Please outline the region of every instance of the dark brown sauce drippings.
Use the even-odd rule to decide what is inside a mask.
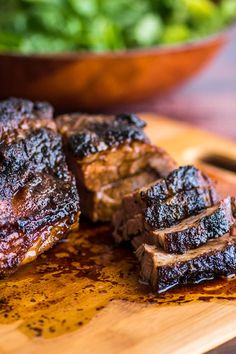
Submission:
[[[236,280],[232,279],[209,282],[189,287],[184,287],[172,290],[167,293],[159,295],[151,293],[148,287],[138,283],[138,265],[135,257],[130,249],[114,247],[110,229],[106,226],[88,228],[84,224],[79,232],[70,234],[67,240],[61,242],[51,250],[38,258],[35,262],[23,267],[15,275],[0,281],[0,324],[9,324],[19,320],[19,329],[29,336],[43,336],[47,338],[60,335],[79,328],[85,324],[112,300],[121,300],[145,304],[155,307],[167,304],[176,304],[193,301],[206,301],[236,299]]]

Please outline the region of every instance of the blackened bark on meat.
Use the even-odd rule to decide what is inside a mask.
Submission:
[[[141,265],[141,279],[152,286],[153,290],[160,293],[178,285],[183,285],[195,283],[220,277],[221,276],[230,276],[235,274],[236,270],[236,236],[231,237],[227,234],[219,239],[211,241],[195,250],[191,250],[183,255],[171,255],[163,251],[157,247],[144,244],[139,247],[136,253]]]
[[[165,200],[179,193],[187,191],[193,189],[202,188],[210,186],[212,183],[208,176],[207,176],[194,166],[182,166],[170,173],[166,178],[161,180],[149,188],[144,189],[141,193],[141,197],[146,203],[146,205],[152,205],[156,201],[160,201]]]
[[[17,220],[17,224],[22,231],[29,236],[42,227],[46,225],[49,227],[56,222],[69,218],[72,225],[75,220],[74,210],[78,210],[78,201],[75,180],[73,179],[67,183],[52,176],[41,173],[42,174],[36,174],[13,198],[12,202],[14,214]]]
[[[63,131],[63,122],[67,122],[68,126],[72,126],[72,131],[68,130],[67,133],[67,146],[69,151],[75,156],[79,158],[83,158],[96,153],[108,150],[108,149],[115,148],[122,144],[129,144],[134,141],[149,142],[149,141],[142,128],[146,125],[141,119],[134,115],[102,116],[79,115],[73,114],[69,116],[58,117],[57,121],[59,126]]]
[[[53,119],[53,108],[49,103],[45,102],[34,102],[24,99],[14,98],[13,98],[0,102],[0,121],[2,125],[7,125],[14,122],[19,122],[26,118],[31,119],[36,119],[34,118],[41,119],[39,118],[48,119]]]
[[[27,130],[31,126],[36,124],[36,122],[40,122],[41,126],[44,125],[44,120],[53,130],[53,124],[55,130],[55,126],[52,121],[53,115],[53,109],[51,105],[45,102],[35,102],[35,103],[25,99],[12,98],[7,100],[0,102],[0,135],[1,139],[5,138],[9,139],[12,133],[16,130],[23,130]],[[18,136],[20,132],[18,131]]]
[[[0,143],[0,154],[1,158],[0,175],[0,198],[9,198],[20,188],[25,184],[30,175],[39,172],[45,172],[64,180],[70,179],[70,175],[67,167],[63,150],[61,138],[58,134],[45,128],[30,131],[24,139],[18,139],[8,145],[4,142]]]
[[[178,193],[174,196],[165,202],[161,203],[157,201],[146,209],[144,214],[145,224],[153,229],[163,229],[169,227],[186,218],[190,216],[198,213],[204,209],[213,206],[217,201],[217,196],[214,187],[204,189],[198,188]]]
[[[136,114],[122,113],[121,114],[117,114],[115,119],[122,124],[127,123],[125,124],[136,126],[138,128],[144,128],[146,126],[146,122],[145,122],[139,118]]]
[[[184,253],[191,249],[197,248],[211,239],[220,237],[229,232],[233,222],[232,212],[230,200],[230,196],[215,206],[204,210],[198,215],[189,217],[173,227],[162,230],[146,231],[143,241],[148,244],[160,245],[166,252],[171,253],[183,254]]]
[[[15,271],[17,267],[34,259],[41,253],[50,247],[63,237],[64,237],[70,228],[78,223],[79,211],[78,196],[74,179],[69,182],[65,182],[59,179],[44,173],[34,174],[34,176],[28,180],[24,187],[17,192],[11,200],[11,213],[5,218],[0,217],[0,276],[6,275]]]
[[[34,103],[26,100],[16,99],[11,99],[0,103],[0,276],[5,275],[15,271],[17,267],[32,260],[59,240],[73,227],[78,224],[79,214],[79,199],[74,178],[68,169],[62,147],[62,142],[52,118],[52,107],[44,103]]]
[[[197,214],[203,210],[216,204],[219,200],[219,196],[213,183],[202,172],[190,166],[185,167],[181,167],[165,178],[160,179],[150,186],[142,188],[124,197],[120,209],[113,215],[113,224],[115,229],[113,234],[115,239],[118,243],[122,241],[131,240],[133,236],[142,235],[145,229],[149,232],[150,230],[163,229],[168,228],[178,223],[184,219]],[[178,183],[175,178],[180,178],[179,174],[187,178]],[[179,170],[186,173],[178,173]]]
[[[57,117],[56,121],[59,130],[62,135],[68,162],[71,170],[75,174],[78,186],[81,196],[81,209],[83,214],[87,216],[93,221],[110,221],[113,213],[120,206],[122,198],[125,194],[131,192],[137,187],[141,187],[140,180],[136,184],[135,180],[140,173],[144,171],[150,171],[150,178],[154,173],[156,177],[147,179],[147,183],[155,180],[161,176],[165,176],[176,167],[175,161],[162,149],[150,144],[143,130],[145,123],[134,114],[122,114],[114,116],[72,114]],[[114,191],[116,194],[116,199],[108,196]],[[132,182],[129,189],[126,183],[130,178]]]
[[[236,197],[231,197],[231,205],[234,218],[236,218]]]

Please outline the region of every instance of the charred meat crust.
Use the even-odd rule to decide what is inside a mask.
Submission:
[[[144,215],[145,225],[154,229],[163,229],[174,225],[178,222],[189,216],[194,215],[198,213],[204,209],[212,206],[218,201],[216,193],[214,187],[204,188],[205,189],[198,188],[178,193],[168,200],[162,203],[157,201],[152,205],[145,210]]]
[[[1,125],[7,125],[13,122],[19,122],[26,118],[29,119],[41,118],[52,119],[53,115],[53,108],[49,103],[45,102],[33,102],[29,100],[17,98],[11,98],[0,102],[0,121]]]
[[[171,253],[183,254],[187,251],[198,247],[205,243],[210,239],[220,237],[229,232],[233,222],[230,197],[228,197],[215,206],[207,209],[195,216],[188,218],[171,228],[162,231],[158,230],[147,232],[144,237],[144,242],[148,244],[160,245],[166,252]]]
[[[0,103],[0,127],[2,134],[0,138],[0,260],[0,274],[4,275],[12,272],[21,264],[29,261],[54,244],[69,231],[74,223],[78,223],[79,213],[79,200],[74,178],[68,169],[62,147],[62,140],[57,132],[55,124],[52,120],[52,107],[43,103],[34,103],[26,100],[16,99],[11,99]]]
[[[9,198],[20,188],[25,184],[28,178],[29,174],[33,174],[37,172],[42,172],[44,171],[61,179],[66,180],[70,177],[66,163],[62,145],[61,137],[56,133],[45,128],[29,131],[27,135],[24,139],[16,139],[11,144],[7,144],[4,142],[0,142],[0,157],[1,161],[0,170],[0,198]]]
[[[81,196],[81,205],[82,213],[89,217],[93,221],[110,221],[113,213],[119,206],[124,195],[132,191],[137,187],[141,187],[141,183],[135,183],[135,178],[144,170],[152,170],[155,174],[155,179],[167,174],[175,168],[176,164],[172,158],[162,149],[150,144],[148,139],[142,129],[146,124],[135,115],[131,114],[122,114],[115,116],[97,116],[78,114],[72,114],[57,117],[57,126],[62,135],[68,162],[70,168],[76,176],[77,183]],[[108,196],[108,189],[110,194],[119,191],[116,195],[116,201]],[[130,188],[126,188],[126,180],[133,179]],[[150,178],[147,182],[154,181],[154,178]]]
[[[26,263],[50,247],[63,237],[78,220],[79,216],[79,208],[78,197],[74,179],[72,177],[70,182],[66,183],[49,175],[43,174],[37,174],[29,180],[25,186],[16,193],[11,202],[12,206],[11,213],[7,219],[0,219],[0,265],[0,272],[1,276],[11,273],[23,262]],[[49,243],[46,242],[50,239]]]
[[[231,205],[234,218],[236,218],[236,197],[231,197]]]
[[[78,202],[76,186],[74,178],[67,182],[55,178],[49,175],[44,174],[36,174],[13,198],[12,203],[14,215],[16,216],[17,224],[22,231],[29,236],[46,225],[50,226],[54,223],[64,219],[68,217],[72,220],[71,223],[74,223],[74,213],[78,211]]]
[[[17,135],[19,136],[20,130],[25,130],[36,125],[40,122],[41,126],[45,124],[51,129],[56,130],[55,124],[52,120],[53,116],[53,109],[51,105],[46,102],[34,102],[24,99],[14,98],[13,98],[0,102],[0,138],[9,140],[14,132],[14,131],[18,130]]]
[[[144,244],[139,247],[136,253],[141,265],[141,277],[142,281],[149,283],[152,287],[154,291],[160,293],[178,285],[182,285],[201,282],[201,281],[213,279],[222,276],[230,276],[235,274],[236,270],[236,236],[231,237],[227,234],[219,239],[210,241],[205,245],[193,251],[193,250],[183,255],[169,255],[157,247]]]
[[[135,141],[130,144],[125,144],[116,149],[113,149],[98,153],[80,161],[76,159],[67,151],[67,157],[70,168],[74,173],[80,185],[85,187],[90,191],[95,191],[99,192],[104,185],[112,183],[116,181],[136,174],[148,167],[152,168],[154,170],[161,176],[166,175],[176,167],[176,164],[172,158],[163,150],[153,145]]]
[[[66,144],[69,151],[71,153],[75,156],[81,159],[90,155],[110,149],[115,148],[123,144],[128,144],[134,141],[138,141],[147,143],[149,140],[142,129],[146,124],[134,114],[122,114],[115,116],[93,116],[82,114],[72,114],[58,117],[57,122],[60,131],[66,138]]]
[[[200,190],[201,189],[212,189],[212,197],[216,202],[218,198],[216,191],[214,194],[213,192],[215,189],[213,184],[211,180],[200,171],[193,166],[183,166],[185,167],[180,167],[169,173],[167,177],[160,179],[154,183],[150,185],[140,189],[131,194],[126,196],[123,201],[123,205],[125,210],[128,217],[133,215],[133,211],[140,212],[156,204],[167,202],[167,204],[173,204],[172,197],[180,198],[190,191],[190,195],[192,194],[194,189]],[[182,178],[182,181],[178,181],[179,178]],[[131,204],[133,206],[130,208]],[[132,213],[130,215],[130,210]]]
[[[114,215],[113,220],[113,224],[115,228],[113,235],[117,243],[118,242],[131,240],[135,236],[144,236],[144,232],[148,237],[150,241],[152,233],[156,230],[163,230],[177,224],[186,218],[196,215],[203,210],[214,205],[219,200],[215,194],[215,190],[210,187],[206,189],[195,189],[184,192],[178,193],[167,201],[163,201],[162,203],[155,203],[153,207],[149,207],[140,211],[139,207],[130,199],[130,212],[127,211],[128,200],[126,200],[125,207],[119,209]],[[155,218],[152,213],[152,209],[155,209]],[[150,221],[148,218],[150,212]]]
[[[197,214],[206,208],[213,206],[219,201],[219,197],[212,182],[199,170],[192,166],[181,167],[172,172],[165,178],[160,179],[152,185],[140,189],[124,197],[122,203],[121,208],[114,214],[113,223],[115,230],[113,235],[117,242],[124,240],[128,240],[137,235],[143,233],[144,229],[151,230],[167,228],[190,216]],[[181,181],[177,180],[181,177]]]
[[[154,202],[158,201],[163,201],[179,193],[194,189],[202,188],[210,186],[212,183],[208,177],[198,169],[196,167],[189,165],[191,166],[182,166],[178,168],[173,171],[165,178],[156,183],[148,188],[144,189],[140,194],[141,199],[146,202],[147,206],[153,205]]]

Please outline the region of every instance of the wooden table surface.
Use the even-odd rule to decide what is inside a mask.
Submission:
[[[236,139],[236,30],[232,35],[229,43],[209,65],[195,78],[183,86],[176,89],[172,92],[164,95],[160,98],[153,98],[145,102],[116,108],[115,111],[157,112],[157,113],[191,123],[203,128],[209,131],[218,133],[232,139]],[[236,350],[236,338],[212,351],[208,354],[234,354]]]

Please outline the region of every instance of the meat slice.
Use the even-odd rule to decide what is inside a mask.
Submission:
[[[63,136],[69,162],[80,184],[85,186],[89,191],[99,191],[104,185],[109,184],[126,177],[137,173],[144,169],[148,166],[158,171],[162,175],[168,174],[176,164],[164,151],[150,144],[149,140],[144,132],[145,123],[135,115],[101,116],[93,116],[82,114],[71,114],[57,117],[57,125],[62,136]]]
[[[25,99],[12,98],[7,100],[0,102],[0,140],[4,141],[9,143],[17,137],[22,138],[32,129],[43,128],[47,128],[51,130],[56,132],[56,127],[53,121],[53,109],[51,105],[45,102],[32,102]]]
[[[177,253],[181,254],[191,249],[196,248],[205,243],[210,239],[220,237],[227,233],[229,233],[234,221],[233,220],[231,205],[231,199],[229,196],[216,205],[204,210],[200,213],[194,216],[192,216],[169,228],[162,230],[145,231],[142,242],[149,244],[152,244],[160,246],[167,252],[172,253]]]
[[[236,197],[231,197],[231,203],[233,215],[236,219]]]
[[[165,178],[160,179],[152,185],[142,188],[124,197],[120,208],[114,215],[113,220],[113,224],[115,228],[114,235],[117,242],[130,240],[135,236],[143,234],[144,230],[149,230],[164,229],[175,225],[184,219],[197,214],[203,210],[214,205],[218,202],[219,197],[211,180],[199,170],[192,166],[180,167],[172,172]]]
[[[144,215],[145,224],[149,228],[156,229],[163,229],[174,225],[189,216],[194,215],[198,213],[202,210],[211,206],[214,205],[217,200],[214,187],[210,187],[202,189],[199,188],[190,190],[183,192],[178,193],[168,200],[163,203],[159,202],[160,203],[156,202],[145,210]]]
[[[218,239],[214,239],[205,244],[197,249],[191,250],[182,255],[168,254],[158,246],[144,244],[139,247],[136,253],[141,265],[141,271],[140,275],[142,281],[151,285],[154,291],[160,293],[168,290],[178,285],[182,285],[195,283],[216,278],[223,276],[231,276],[235,274],[236,270],[236,236],[230,236],[226,234]]]
[[[134,213],[132,217],[126,219],[127,215],[124,209],[120,209],[114,214],[113,223],[115,225],[114,236],[117,242],[132,240],[133,237],[139,235],[143,235],[144,233],[156,230],[163,230],[177,224],[181,221],[189,217],[197,214],[203,210],[214,205],[218,200],[216,197],[214,186],[204,189],[195,189],[177,194],[168,200],[163,202],[157,202],[152,206],[145,209],[140,212]]]
[[[67,233],[74,224],[78,224],[79,212],[79,200],[74,177],[69,173],[62,147],[62,142],[52,118],[52,109],[48,104],[31,102],[26,100],[16,99],[0,102],[0,213],[0,276],[13,272],[20,265],[26,263],[51,246]]]
[[[152,206],[157,202],[158,203],[166,201],[171,200],[171,198],[177,195],[184,195],[187,191],[191,191],[195,189],[207,189],[213,185],[213,183],[208,176],[207,176],[200,170],[193,166],[182,166],[177,168],[171,172],[164,178],[162,178],[150,185],[145,186],[139,190],[135,191],[135,193],[132,193],[124,198],[123,204],[127,217],[132,216],[134,207],[137,212]]]
[[[146,170],[132,176],[122,179],[107,185],[103,186],[99,192],[92,192],[88,191],[84,188],[80,188],[81,209],[82,209],[85,215],[95,222],[99,220],[105,222],[111,220],[114,213],[118,208],[123,195],[127,194],[131,191],[141,187],[146,184],[148,184],[157,179],[156,171],[150,170]]]
[[[157,179],[161,176],[165,176],[177,166],[171,157],[163,150],[150,144],[149,140],[144,132],[145,123],[134,114],[123,114],[115,116],[103,116],[101,115],[93,116],[81,114],[72,114],[57,117],[57,125],[63,137],[65,149],[69,166],[76,176],[78,188],[81,192],[81,200],[82,212],[90,217],[93,221],[102,220],[109,220],[114,210],[120,205],[122,197],[128,192],[132,191],[135,185],[141,186],[139,182],[134,183],[135,176],[139,176],[142,171],[150,171],[152,177],[155,172],[155,178],[150,178],[149,182]],[[118,190],[116,203],[112,203],[112,209],[109,213],[110,204],[110,199],[103,190],[112,190],[112,184],[116,190]],[[129,190],[125,187],[130,177],[134,177]],[[99,198],[99,205],[97,201]]]
[[[52,246],[70,230],[78,226],[79,216],[77,192],[75,182],[71,181],[66,183],[45,173],[41,173],[33,176],[28,180],[24,187],[17,192],[13,197],[11,201],[11,211],[8,217],[0,217],[0,276],[5,275],[13,272],[21,265],[29,262],[33,260],[40,254]]]

